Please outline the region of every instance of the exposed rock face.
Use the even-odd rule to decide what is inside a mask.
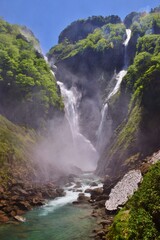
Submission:
[[[90,199],[91,198],[84,195],[86,194],[83,193],[79,193],[79,195],[77,201],[79,203],[88,203],[88,202]]]
[[[95,54],[94,50],[89,50],[84,54],[78,54],[75,56],[61,61],[56,63],[57,69],[56,78],[60,81],[65,83],[69,88],[72,86],[76,86],[78,90],[81,94],[81,97],[79,103],[79,116],[82,133],[84,135],[93,142],[95,141],[96,137],[96,133],[95,129],[98,129],[101,117],[101,106],[102,102],[101,97],[102,92],[109,84],[110,80],[114,74],[114,67],[121,68],[123,64],[123,60],[122,62],[124,51],[123,47],[116,52],[115,63],[111,67],[111,60],[114,54],[112,51],[104,53],[97,53]]]
[[[128,197],[132,196],[135,190],[137,190],[138,186],[138,185],[142,180],[142,176],[140,170],[134,170],[130,171],[124,176],[122,180],[118,182],[114,188],[112,189],[108,199],[105,204],[106,210],[110,211],[114,211],[118,209],[118,207],[122,206],[127,202],[128,198]]]
[[[121,23],[121,19],[117,16],[115,15],[113,15],[108,17],[96,16],[90,17],[87,19],[78,20],[72,23],[62,31],[59,37],[59,43],[60,43],[66,40],[70,41],[72,43],[85,38],[88,34],[93,32],[96,28],[99,28],[108,23]]]
[[[132,60],[132,64],[128,69],[128,71],[121,84],[120,90],[118,94],[109,101],[109,112],[112,119],[112,124],[113,134],[108,145],[106,147],[100,157],[96,173],[100,175],[121,176],[129,170],[140,166],[144,158],[151,155],[160,148],[159,137],[160,130],[159,125],[160,114],[159,111],[159,73],[160,69],[156,67],[156,63],[152,61],[152,57],[157,59],[155,60],[159,62],[159,58],[157,49],[159,48],[160,36],[154,32],[154,24],[158,24],[157,19],[159,19],[160,14],[149,14],[139,15],[138,19],[131,25],[132,35],[128,47],[128,53]],[[145,24],[146,20],[151,23],[149,26]]]
[[[101,196],[101,195],[103,192],[103,188],[95,188],[93,189],[92,189],[90,193],[91,193],[91,198],[92,200],[96,200],[97,198],[97,197]]]
[[[36,38],[31,30],[25,26],[19,26],[19,29],[21,33],[24,37],[24,39],[28,41],[29,43],[33,44],[34,47],[37,52],[43,56],[42,51],[41,49],[39,40]]]
[[[57,67],[56,76],[57,80],[64,83],[69,88],[75,85],[81,94],[81,98],[79,102],[79,114],[81,133],[94,143],[96,142],[96,131],[99,127],[101,116],[102,97],[105,93],[105,89],[108,93],[111,87],[110,82],[115,72],[115,68],[117,72],[124,66],[124,47],[123,43],[125,38],[125,27],[123,24],[119,24],[119,18],[110,16],[105,19],[108,19],[104,24],[109,23],[102,28],[97,28],[90,36],[85,35],[84,42],[78,41],[80,39],[74,39],[74,25],[78,24],[80,23],[74,23],[60,34],[60,44],[52,48],[48,53],[48,57],[50,64],[54,63]],[[67,35],[68,41],[63,41]],[[80,35],[80,27],[77,27]],[[120,38],[116,38],[118,34]],[[112,35],[112,31],[115,33]],[[92,42],[92,45],[88,44]]]
[[[136,12],[132,12],[126,16],[124,20],[124,24],[125,24],[127,28],[130,28],[132,24],[140,18],[141,14],[141,13]]]

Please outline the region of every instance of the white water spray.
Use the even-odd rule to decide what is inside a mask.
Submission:
[[[109,94],[107,97],[106,102],[103,107],[101,113],[101,120],[97,133],[97,148],[99,152],[103,151],[103,149],[105,146],[109,141],[112,134],[112,120],[109,118],[108,113],[108,100],[117,93],[119,89],[124,76],[126,75],[127,71],[128,64],[127,57],[127,47],[131,37],[131,31],[130,29],[126,29],[126,33],[127,37],[123,44],[124,44],[125,48],[124,59],[124,68],[116,75],[115,80],[116,78],[116,83],[113,89]],[[106,129],[107,131],[107,132],[105,131]],[[107,117],[108,115],[108,119]],[[105,142],[104,140],[105,138]]]
[[[58,81],[57,83],[61,89],[61,93],[63,97],[65,105],[65,114],[70,126],[72,134],[74,146],[73,144],[73,150],[75,161],[75,165],[83,170],[91,171],[95,170],[97,162],[98,156],[98,154],[96,150],[92,144],[85,136],[81,134],[79,124],[78,105],[81,98],[81,95],[74,86],[72,88],[68,90],[63,83]]]
[[[123,44],[126,46],[128,46],[129,40],[130,42],[131,34],[131,30],[130,29],[126,29],[126,33],[127,37]]]
[[[53,212],[58,209],[68,204],[70,204],[75,201],[77,201],[78,196],[80,192],[85,194],[85,196],[90,197],[90,193],[85,193],[85,190],[88,189],[102,188],[103,186],[103,185],[99,180],[98,178],[93,175],[89,174],[85,175],[84,173],[81,177],[76,179],[76,181],[80,182],[81,186],[78,188],[74,187],[77,185],[74,183],[72,183],[71,186],[67,187],[64,187],[64,188],[66,195],[63,197],[59,197],[53,200],[49,201],[41,210],[40,216],[45,216],[49,214],[51,212]],[[91,183],[94,181],[96,184],[97,182],[97,186],[91,186]],[[91,175],[91,180],[90,178]]]

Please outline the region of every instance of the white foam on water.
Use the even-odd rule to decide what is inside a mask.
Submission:
[[[38,215],[41,216],[45,216],[52,212],[53,212],[58,209],[77,200],[79,193],[84,193],[86,194],[84,195],[89,197],[90,195],[90,193],[85,193],[86,188],[87,189],[92,189],[104,187],[102,183],[98,183],[100,181],[98,180],[93,180],[85,178],[86,179],[77,179],[77,181],[81,183],[81,187],[79,188],[73,188],[77,185],[74,183],[70,186],[69,187],[65,187],[65,191],[66,195],[63,197],[59,197],[55,199],[50,201],[45,205],[42,207],[41,208],[41,213]],[[97,182],[97,185],[98,186],[93,186],[89,185],[93,182]],[[75,191],[77,190],[81,190],[79,192]],[[88,183],[83,183],[86,182]]]

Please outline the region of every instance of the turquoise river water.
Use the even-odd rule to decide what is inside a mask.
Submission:
[[[87,240],[92,239],[90,236],[95,225],[95,219],[91,215],[92,210],[90,205],[73,205],[72,202],[77,199],[78,192],[72,191],[74,184],[73,186],[65,189],[66,192],[66,196],[50,201],[46,205],[39,208],[36,208],[25,215],[27,221],[23,223],[13,224],[9,224],[0,226],[0,240],[83,240]],[[84,182],[82,179],[82,191],[89,187],[89,182]]]

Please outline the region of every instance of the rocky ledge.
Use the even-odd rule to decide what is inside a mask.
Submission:
[[[14,220],[22,222],[26,220],[25,219],[22,215],[27,211],[32,209],[32,208],[37,206],[41,206],[46,203],[46,200],[53,199],[57,197],[64,196],[64,190],[56,186],[53,182],[41,183],[29,183],[10,181],[7,187],[5,186],[0,186],[0,223],[6,223],[13,222]]]

